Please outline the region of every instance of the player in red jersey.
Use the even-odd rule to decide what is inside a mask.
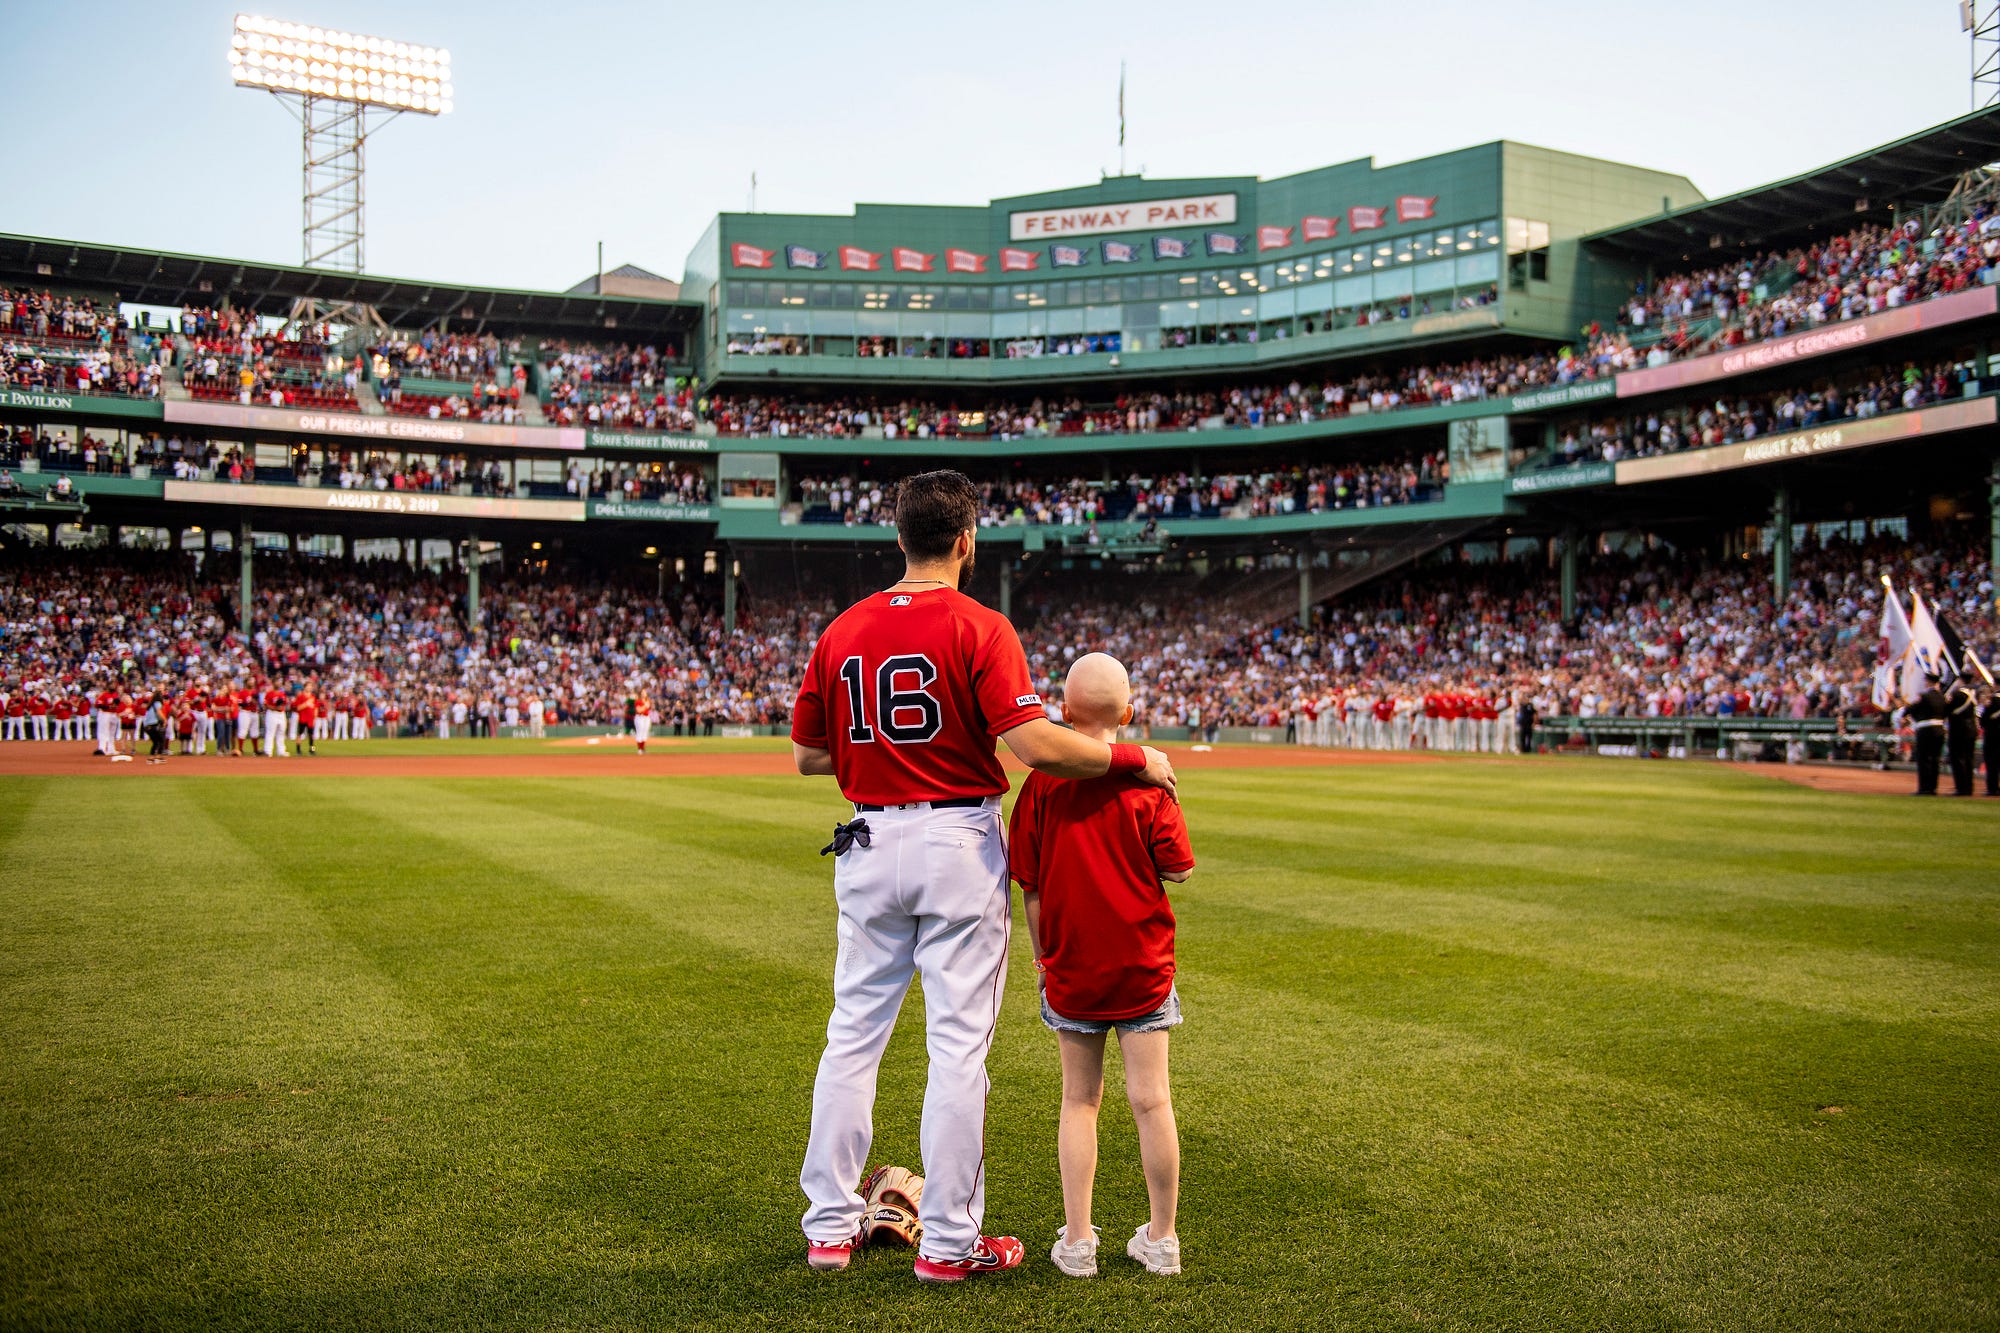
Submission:
[[[856,1187],[868,1162],[877,1067],[915,969],[924,975],[929,1064],[922,1133],[924,1175],[917,1277],[942,1282],[1015,1267],[1024,1253],[1018,1239],[983,1236],[986,1062],[1004,986],[1010,917],[1000,799],[1009,785],[993,748],[996,737],[1029,767],[1055,777],[1088,778],[1125,771],[1171,791],[1175,775],[1164,753],[1134,745],[1111,745],[1066,730],[1046,719],[1017,636],[1007,620],[957,591],[973,565],[979,500],[971,481],[954,470],[907,478],[900,491],[896,521],[907,572],[897,583],[851,607],[825,629],[814,648],[795,704],[792,736],[799,773],[835,776],[857,815],[834,832],[838,942],[834,1006],[815,1085],[811,1132],[800,1180],[810,1205],[802,1220],[813,1268],[845,1268],[864,1206]]]
[[[634,701],[633,725],[637,753],[644,755],[654,718],[654,706],[649,694],[645,690],[641,689]]]
[[[293,710],[297,720],[297,738],[306,745],[308,754],[316,755],[317,728],[321,715],[322,705],[311,685],[307,684],[294,701]]]

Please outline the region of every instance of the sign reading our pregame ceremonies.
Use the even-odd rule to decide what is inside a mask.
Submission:
[[[205,425],[279,433],[323,435],[415,443],[577,450],[584,448],[585,431],[579,427],[512,426],[451,419],[314,411],[212,402],[171,400],[165,404],[165,420],[171,423]]]
[[[1995,423],[1997,402],[1991,397],[1981,397],[1887,415],[1818,426],[1739,443],[1653,457],[1621,461],[1615,465],[1618,486],[1685,477],[1797,459]]]
[[[163,498],[169,501],[251,507],[289,508],[399,517],[451,517],[553,521],[583,521],[587,512],[581,500],[540,500],[409,491],[301,487],[169,480],[164,483]]]
[[[1227,225],[1238,217],[1235,193],[1167,198],[1072,208],[1013,211],[1009,215],[1009,240],[1025,241],[1084,236],[1124,231],[1200,225]]]

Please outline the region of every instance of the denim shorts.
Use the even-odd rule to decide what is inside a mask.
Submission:
[[[1169,995],[1161,1006],[1151,1013],[1121,1020],[1072,1019],[1059,1014],[1051,1008],[1044,992],[1041,998],[1041,1017],[1045,1025],[1053,1031],[1097,1035],[1115,1031],[1124,1034],[1162,1031],[1181,1024],[1182,1012],[1177,989],[1170,987]]]

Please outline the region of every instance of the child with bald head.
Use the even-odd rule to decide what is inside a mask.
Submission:
[[[1010,825],[1010,874],[1020,884],[1041,983],[1042,1021],[1058,1034],[1064,1082],[1058,1142],[1065,1217],[1050,1257],[1063,1273],[1079,1277],[1095,1276],[1097,1240],[1091,1216],[1106,1035],[1116,1031],[1124,1060],[1128,1100],[1137,1126],[1151,1215],[1127,1243],[1127,1254],[1158,1275],[1181,1271],[1176,1225],[1179,1151],[1168,1078],[1168,1034],[1182,1019],[1174,978],[1174,918],[1162,882],[1186,882],[1195,865],[1181,809],[1171,795],[1121,775],[1065,781],[1031,772],[1015,806]],[[1078,732],[1110,743],[1132,714],[1129,676],[1121,663],[1104,653],[1090,653],[1071,665],[1063,689],[1063,718]]]

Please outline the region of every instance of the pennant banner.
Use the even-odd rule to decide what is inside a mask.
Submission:
[[[839,248],[839,261],[841,270],[878,271],[881,253],[868,251],[856,246],[844,245]]]
[[[789,269],[824,269],[827,256],[826,252],[816,251],[802,245],[788,244],[785,248],[786,264]]]
[[[1337,233],[1338,219],[1324,216],[1306,216],[1301,219],[1302,239],[1308,241],[1332,239]]]
[[[1399,223],[1433,218],[1436,196],[1426,197],[1403,195],[1396,198],[1396,216]]]
[[[1052,267],[1068,267],[1083,266],[1086,262],[1085,252],[1079,247],[1061,244],[1051,244],[1048,249]]]
[[[1348,220],[1351,233],[1386,226],[1388,209],[1383,207],[1355,206],[1348,209]]]
[[[1002,271],[1031,271],[1038,269],[1040,256],[1038,251],[1008,247],[1000,251]]]
[[[1289,247],[1292,243],[1293,228],[1288,227],[1267,225],[1257,228],[1257,243],[1259,251]]]
[[[739,242],[733,244],[731,248],[733,265],[737,267],[770,268],[775,255],[774,251]]]
[[[945,252],[947,272],[982,273],[986,272],[987,255],[954,248],[948,248]]]
[[[1207,253],[1212,256],[1217,255],[1237,255],[1245,252],[1246,242],[1244,237],[1222,232],[1208,232],[1204,239]]]
[[[931,272],[935,256],[906,247],[893,247],[893,265],[895,270],[911,272]]]
[[[1140,257],[1138,247],[1130,243],[1121,241],[1104,241],[1101,246],[1103,263],[1127,263],[1134,262]]]
[[[1184,259],[1190,254],[1190,242],[1180,238],[1170,237],[1154,237],[1152,244],[1153,258],[1157,260],[1168,259]]]

